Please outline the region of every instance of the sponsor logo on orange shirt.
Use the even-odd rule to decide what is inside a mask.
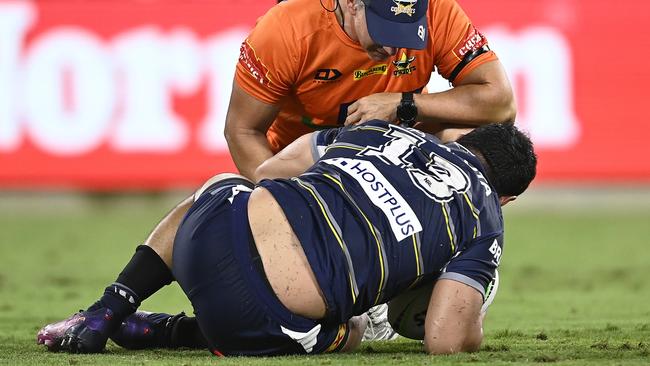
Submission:
[[[342,74],[339,70],[335,69],[321,69],[317,70],[314,76],[314,82],[318,82],[322,83],[325,82],[329,82],[337,80]]]
[[[454,53],[459,59],[463,59],[466,54],[474,51],[482,47],[487,44],[487,39],[473,26],[471,24],[465,37],[454,49]]]
[[[256,55],[255,51],[251,45],[246,41],[244,41],[241,46],[240,51],[239,62],[256,80],[262,84],[268,85],[270,81],[268,77],[268,69],[261,61]]]
[[[385,75],[387,74],[388,66],[387,64],[380,64],[372,67],[366,70],[362,69],[358,70],[355,70],[353,74],[355,82],[356,81],[362,79],[369,76],[376,75]]]
[[[394,66],[395,64],[396,70],[392,72],[394,76],[399,76],[411,74],[412,72],[416,70],[416,66],[410,64],[415,60],[416,56],[408,57],[405,52],[403,52],[399,60],[393,61],[392,62]]]

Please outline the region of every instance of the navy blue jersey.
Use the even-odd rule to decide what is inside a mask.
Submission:
[[[372,121],[362,125],[318,132],[315,138],[316,145],[327,146],[324,154],[307,172],[296,178],[261,181],[260,185],[270,191],[279,203],[302,245],[324,295],[328,311],[328,319],[343,322],[377,304],[384,303],[416,284],[438,278],[448,278],[468,284],[484,294],[498,265],[502,250],[503,221],[497,194],[484,177],[481,165],[474,155],[457,143],[444,145],[435,137],[414,129],[406,128],[379,121]]]

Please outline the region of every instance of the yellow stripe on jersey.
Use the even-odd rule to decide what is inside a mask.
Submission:
[[[347,250],[344,244],[342,239],[332,223],[329,216],[326,211],[319,197],[315,193],[313,189],[305,184],[298,178],[293,178],[301,187],[309,192],[318,204],[325,219],[329,227],[340,246],[343,251],[347,254]],[[356,279],[354,279],[350,271],[348,270],[349,279],[353,304],[356,303],[357,293],[356,295],[355,287]]]
[[[421,273],[421,269],[419,259],[419,251],[417,245],[416,237],[414,233],[412,236],[412,238],[414,251],[416,262],[416,273],[418,277]]]
[[[329,151],[329,149],[338,148],[343,148],[358,151],[362,151],[367,147],[339,142],[336,142],[329,145],[325,148],[325,151]],[[382,133],[383,134],[389,131],[390,129],[373,126],[357,126],[350,129],[350,131],[363,130],[368,130]]]
[[[475,207],[471,201],[467,193],[462,193],[465,198],[465,199],[469,206],[473,216],[476,220],[478,225],[478,223],[479,217],[476,211]],[[476,224],[474,227],[473,234],[473,238],[476,238],[478,233],[478,228]]]
[[[447,231],[450,240],[451,250],[453,254],[455,251],[455,241],[452,232],[449,220],[449,217],[444,203],[441,203],[441,209],[445,219]]]
[[[330,150],[330,149],[339,148],[343,148],[357,151],[361,151],[365,149],[364,147],[356,146],[352,145],[338,144],[335,143],[335,144],[328,145],[325,149],[326,152]]]
[[[418,244],[417,239],[414,234],[410,236],[413,240],[413,252],[415,255],[415,266],[417,273],[416,271],[418,278],[422,273],[422,265],[420,262],[420,249],[418,248]]]
[[[361,209],[357,206],[355,202],[351,200],[351,201],[362,215],[368,226],[368,227],[374,238],[377,246],[380,268],[380,279],[377,294],[375,300],[375,305],[378,303],[383,289],[385,277],[384,260],[380,241],[377,235],[376,231],[370,221]],[[343,186],[342,182],[337,179],[329,174],[325,173],[323,175],[337,184],[344,193],[349,197],[349,195]]]
[[[385,133],[389,131],[389,129],[375,126],[367,126],[363,125],[365,126],[359,126],[353,129],[356,130],[370,130],[378,132]]]
[[[416,264],[416,277],[414,281],[409,285],[409,289],[414,287],[419,281],[422,274],[422,268],[423,266],[421,262],[421,255],[418,243],[418,238],[417,234],[413,234],[412,237],[414,253]]]

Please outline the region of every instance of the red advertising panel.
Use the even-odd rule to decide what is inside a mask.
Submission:
[[[222,133],[239,46],[257,18],[272,6],[276,0],[201,1],[139,1],[135,0],[51,1],[0,1],[0,188],[68,188],[103,189],[193,187],[217,172],[235,171]],[[499,56],[515,88],[518,105],[518,124],[529,132],[536,143],[540,160],[538,182],[610,182],[617,181],[650,182],[650,144],[642,142],[643,136],[650,134],[650,122],[644,111],[645,87],[650,81],[650,68],[645,66],[650,40],[645,34],[644,23],[650,11],[650,1],[626,0],[616,6],[606,0],[459,0]],[[437,80],[428,89],[436,91]]]
[[[643,0],[624,0],[617,2],[606,0],[472,0],[459,0],[474,22],[481,27],[500,56],[514,85],[518,102],[518,123],[531,132],[539,151],[539,181],[639,182],[650,183],[650,144],[645,141],[650,132],[650,118],[646,112],[647,86],[650,82],[650,68],[645,65],[650,53],[650,41],[646,28],[650,11],[650,2]]]
[[[274,4],[275,0],[201,1],[134,1],[93,0],[89,1],[0,1],[0,187],[78,187],[95,189],[132,188],[165,188],[171,186],[195,186],[216,172],[234,170],[223,136],[223,123],[240,44],[257,19]]]

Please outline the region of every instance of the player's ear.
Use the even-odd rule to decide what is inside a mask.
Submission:
[[[516,196],[501,196],[499,197],[500,203],[500,205],[503,206],[509,202],[513,201],[518,197]]]

